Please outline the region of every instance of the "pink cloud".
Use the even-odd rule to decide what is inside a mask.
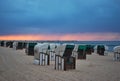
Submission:
[[[35,35],[31,34],[27,35],[10,35],[0,36],[0,40],[76,40],[87,41],[92,40],[90,41],[100,40],[100,41],[104,40],[102,41],[107,40],[120,40],[120,33],[79,33],[75,34],[71,34],[59,35],[55,34],[57,35],[53,35],[49,34],[51,35],[42,34],[38,35],[40,34]]]

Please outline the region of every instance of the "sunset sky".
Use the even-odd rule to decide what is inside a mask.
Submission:
[[[0,40],[120,40],[120,0],[0,0]]]

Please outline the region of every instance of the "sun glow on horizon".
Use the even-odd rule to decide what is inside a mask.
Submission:
[[[103,39],[103,41],[106,40],[120,40],[120,34],[118,33],[81,33],[77,34],[72,34],[58,35],[50,35],[42,34],[38,35],[40,34],[34,35],[31,34],[25,35],[20,34],[22,35],[6,35],[0,36],[0,40],[74,40],[87,41],[91,41],[89,40],[93,41],[98,40],[102,41]]]

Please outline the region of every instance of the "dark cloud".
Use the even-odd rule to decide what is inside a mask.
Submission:
[[[2,31],[0,32],[1,36],[3,34],[17,34],[38,33],[70,33],[89,32],[120,32],[120,1],[118,0],[65,0],[67,1],[63,0],[1,0],[0,3],[0,26]]]

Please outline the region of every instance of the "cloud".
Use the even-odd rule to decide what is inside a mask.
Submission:
[[[0,25],[2,32],[1,30],[0,35],[7,34],[27,34],[50,33],[63,33],[67,34],[72,33],[83,33],[88,32],[90,33],[95,32],[93,33],[100,32],[120,32],[120,1],[116,0],[0,0]]]

